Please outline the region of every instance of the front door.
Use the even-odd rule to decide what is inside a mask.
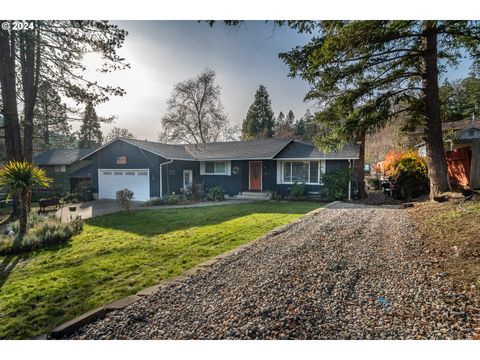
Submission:
[[[183,187],[184,189],[188,186],[192,184],[193,172],[193,170],[184,170],[183,173]]]
[[[249,190],[254,191],[261,191],[262,189],[262,161],[250,161],[249,168]]]

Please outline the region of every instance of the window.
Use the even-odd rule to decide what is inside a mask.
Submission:
[[[146,171],[138,171],[137,174],[139,176],[147,176],[148,174],[148,172]]]
[[[127,157],[125,156],[117,156],[116,160],[116,164],[118,165],[122,165],[127,164]]]
[[[203,168],[204,166],[203,172],[201,168],[201,174],[206,175],[229,175],[229,162],[223,161],[214,161],[210,162],[207,162],[203,163]]]
[[[309,184],[321,184],[321,175],[324,170],[325,162],[323,161],[285,161],[281,163],[281,172],[279,175],[278,181],[282,183],[291,184],[297,182],[301,182]]]
[[[135,171],[126,171],[125,174],[127,176],[134,176],[136,175]]]
[[[64,172],[66,172],[66,166],[64,165],[55,165],[54,170],[55,173]]]
[[[114,174],[115,175],[119,176],[123,176],[123,171],[115,171]]]

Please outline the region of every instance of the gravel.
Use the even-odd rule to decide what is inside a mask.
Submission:
[[[304,217],[286,231],[269,236],[221,260],[202,272],[176,284],[171,284],[121,310],[109,313],[105,318],[82,328],[70,337],[77,339],[456,339],[471,338],[478,327],[480,307],[476,299],[454,287],[444,274],[435,271],[435,260],[423,252],[422,245],[403,209],[340,203],[335,206]]]

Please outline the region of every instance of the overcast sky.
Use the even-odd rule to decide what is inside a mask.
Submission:
[[[291,109],[297,118],[302,116],[313,103],[304,103],[303,98],[309,88],[305,81],[288,77],[288,67],[278,58],[278,54],[308,42],[308,36],[299,34],[287,28],[274,28],[272,24],[266,24],[262,21],[249,21],[238,27],[228,27],[219,22],[211,28],[206,24],[193,21],[125,21],[116,23],[129,32],[124,47],[118,52],[132,65],[130,69],[104,75],[97,73],[88,74],[102,82],[123,87],[127,92],[126,96],[113,98],[107,103],[98,106],[97,111],[102,116],[118,115],[115,126],[127,128],[138,138],[143,139],[156,140],[161,128],[161,117],[166,109],[166,102],[173,88],[173,84],[195,76],[208,67],[217,73],[217,82],[221,87],[221,98],[231,123],[240,125],[260,84],[265,84],[270,95],[273,109],[276,115],[281,111],[285,113]],[[450,71],[446,76],[450,81],[468,74],[468,64],[463,63],[458,69]],[[97,61],[93,58],[86,58],[86,64],[92,68]],[[106,132],[114,125],[102,125],[102,130]]]

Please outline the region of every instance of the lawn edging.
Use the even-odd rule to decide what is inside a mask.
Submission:
[[[230,256],[244,251],[258,242],[280,234],[288,230],[292,227],[315,215],[324,209],[329,208],[342,201],[335,201],[313,210],[291,222],[273,229],[253,240],[203,262],[190,269],[186,270],[183,274],[164,280],[157,284],[141,290],[136,293],[89,311],[74,318],[56,327],[46,335],[44,334],[34,338],[39,340],[50,339],[60,339],[73,333],[80,328],[103,318],[111,311],[123,309],[146,296],[152,295],[160,289],[185,280],[205,271],[212,266],[221,260]]]

